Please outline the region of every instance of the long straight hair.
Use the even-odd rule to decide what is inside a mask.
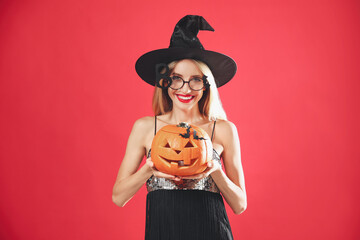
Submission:
[[[209,68],[204,62],[197,60],[189,59],[198,67],[203,74],[207,76],[207,79],[210,84],[210,88],[205,90],[204,90],[202,98],[198,101],[199,109],[200,113],[206,118],[210,121],[218,119],[228,120],[222,105],[213,74]],[[153,111],[155,115],[162,115],[166,113],[171,111],[173,106],[172,101],[168,94],[167,89],[162,89],[156,86],[153,95],[152,105]],[[176,65],[180,60],[169,63],[168,66],[171,73]]]

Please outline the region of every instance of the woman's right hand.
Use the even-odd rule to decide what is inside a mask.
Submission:
[[[181,177],[168,174],[161,172],[156,169],[154,164],[151,159],[151,157],[150,157],[146,159],[146,163],[152,171],[154,176],[158,177],[159,178],[166,178],[171,180],[180,181],[181,179]]]

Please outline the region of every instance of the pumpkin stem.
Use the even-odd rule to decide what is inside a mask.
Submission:
[[[190,128],[190,125],[186,122],[181,122],[176,126],[179,127],[186,128]]]

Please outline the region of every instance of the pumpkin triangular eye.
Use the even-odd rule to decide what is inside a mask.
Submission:
[[[165,143],[167,144],[163,147],[167,148],[171,148],[170,147],[169,143]]]
[[[185,146],[185,148],[187,148],[194,147],[192,143],[189,141]]]

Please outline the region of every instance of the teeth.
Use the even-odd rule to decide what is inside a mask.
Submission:
[[[178,95],[179,98],[184,100],[188,100],[192,98],[194,96],[185,97],[181,97],[183,96]]]

